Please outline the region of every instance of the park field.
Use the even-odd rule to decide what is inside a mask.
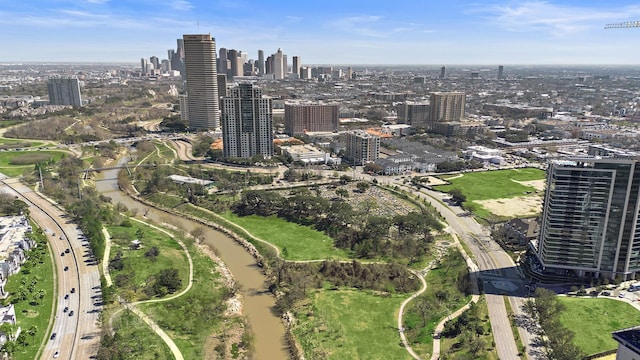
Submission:
[[[640,324],[640,312],[628,303],[612,299],[600,298],[595,299],[591,298],[558,297],[559,302],[566,306],[561,314],[560,321],[564,326],[575,333],[574,344],[587,354],[593,354],[617,348],[617,343],[611,336],[612,331],[619,330]]]
[[[346,251],[334,247],[333,239],[322,233],[309,227],[286,221],[275,216],[267,217],[263,217],[254,215],[241,217],[228,211],[221,214],[226,220],[245,229],[254,236],[272,244],[280,250],[282,258],[288,260],[312,260],[335,259],[347,259],[348,255]]]
[[[321,358],[326,359],[411,359],[410,355],[400,344],[400,339],[397,327],[397,312],[402,302],[408,296],[395,294],[383,296],[366,291],[340,290],[320,290],[310,294],[308,302],[297,309],[295,316],[297,320],[293,330],[294,334],[303,347],[306,358],[311,359]]]
[[[459,189],[466,197],[465,208],[473,211],[476,215],[486,219],[506,219],[517,216],[534,216],[540,211],[544,189],[545,171],[534,168],[501,170],[480,172],[473,172],[444,177],[442,179],[447,181],[451,184],[433,186],[435,190],[447,192],[453,189]]]
[[[34,165],[40,162],[51,161],[57,162],[67,154],[59,151],[9,151],[7,152],[0,152],[0,172],[8,176],[18,176],[23,174],[25,170],[34,170]]]

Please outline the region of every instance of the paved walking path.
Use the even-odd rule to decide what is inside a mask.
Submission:
[[[398,327],[401,339],[403,344],[405,348],[414,359],[419,360],[420,358],[414,351],[409,344],[406,338],[404,331],[402,320],[405,306],[412,300],[420,295],[426,291],[427,287],[426,281],[423,276],[419,273],[412,270],[410,271],[419,278],[422,284],[422,288],[413,294],[402,303],[399,311],[398,320]]]
[[[479,271],[478,267],[468,255],[460,243],[456,235],[453,231],[449,231],[454,240],[454,244],[460,251],[467,263],[471,279],[473,295],[470,301],[464,306],[448,316],[448,317],[442,320],[436,327],[434,331],[433,346],[433,352],[431,360],[438,360],[440,356],[440,342],[441,334],[447,321],[455,319],[468,309],[469,309],[472,303],[477,303],[480,298],[477,280],[477,275]]]
[[[473,293],[471,301],[441,321],[436,327],[434,331],[433,344],[433,353],[430,360],[435,360],[439,359],[440,351],[440,335],[444,328],[445,323],[450,320],[454,319],[460,315],[470,307],[472,303],[477,303],[480,297],[477,282],[477,275],[479,268],[468,255],[460,243],[455,233],[448,229],[444,229],[451,234],[453,239],[453,245],[459,249],[467,264],[471,278]],[[398,316],[398,327],[400,336],[403,344],[408,353],[416,360],[421,359],[410,346],[405,335],[402,320],[405,306],[411,301],[426,291],[427,287],[427,283],[423,275],[418,272],[410,270],[422,281],[422,288],[413,294],[403,302],[400,308]],[[431,269],[432,264],[424,270],[425,274]]]
[[[140,304],[163,302],[172,300],[184,295],[190,290],[193,284],[193,262],[190,254],[185,244],[180,240],[176,238],[169,232],[161,228],[136,218],[130,217],[130,219],[138,222],[162,232],[174,239],[184,250],[189,262],[189,280],[188,285],[185,289],[178,293],[166,298],[146,300],[125,304],[125,308],[130,310],[139,317],[166,343],[176,360],[185,360],[178,347],[168,334],[157,325],[157,324],[136,306]],[[105,255],[103,262],[103,268],[105,279],[109,285],[111,283],[111,279],[108,268],[110,245],[111,245],[110,236],[106,228],[102,227],[106,242]],[[124,309],[120,309],[112,315],[109,320],[111,329],[111,321],[116,314]]]

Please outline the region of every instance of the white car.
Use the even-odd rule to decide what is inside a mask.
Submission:
[[[59,356],[59,351],[57,351],[53,354],[53,358],[58,358]]]
[[[626,295],[624,292],[620,292],[618,296],[620,298],[625,298],[625,294]]]

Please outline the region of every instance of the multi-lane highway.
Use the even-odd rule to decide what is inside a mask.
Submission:
[[[46,231],[53,254],[57,277],[55,318],[48,342],[41,357],[46,360],[55,356],[61,359],[86,359],[96,354],[100,338],[100,329],[98,325],[98,316],[101,309],[101,299],[100,280],[98,268],[77,225],[71,222],[63,211],[15,179],[4,179],[0,185],[1,190],[15,195],[28,204],[31,217]]]

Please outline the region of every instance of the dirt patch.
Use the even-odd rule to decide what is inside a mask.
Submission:
[[[521,181],[511,180],[522,185],[535,188],[538,191],[544,191],[546,186],[546,180],[542,179],[541,180]]]
[[[480,200],[474,202],[482,205],[485,209],[498,216],[510,217],[523,216],[532,216],[541,212],[543,200],[542,196],[534,195],[536,196],[526,196],[502,199]]]

